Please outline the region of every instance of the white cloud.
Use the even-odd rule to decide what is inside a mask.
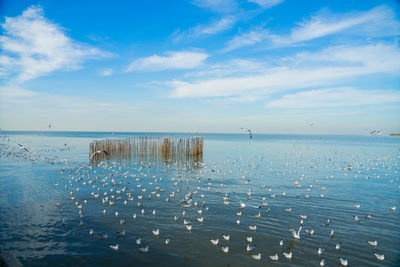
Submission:
[[[114,72],[115,71],[111,68],[105,68],[107,69],[100,70],[99,73],[101,76],[111,76]]]
[[[0,86],[0,94],[2,101],[6,101],[7,100],[11,102],[16,102],[25,101],[30,99],[38,95],[38,93],[33,91],[24,89],[19,87],[11,86]]]
[[[140,58],[132,62],[128,67],[127,71],[158,71],[174,69],[190,69],[195,68],[201,65],[209,56],[208,54],[203,52],[183,51],[168,51],[165,56],[154,55],[149,57],[144,58]]]
[[[284,95],[284,96],[279,99],[270,101],[266,103],[266,106],[272,108],[284,108],[288,109],[307,108],[341,107],[366,105],[375,104],[396,103],[400,103],[400,92],[391,91],[391,92],[372,90],[361,90],[349,87],[341,87],[337,88],[333,88],[317,90],[313,90]]]
[[[400,34],[400,23],[397,19],[393,10],[384,6],[379,6],[368,11],[362,12],[353,12],[342,14],[332,14],[324,10],[320,11],[317,15],[312,16],[311,19],[300,22],[297,27],[294,27],[289,34],[283,35],[274,34],[264,28],[253,29],[248,32],[239,34],[228,42],[224,51],[229,51],[243,47],[253,45],[259,43],[264,43],[268,46],[273,47],[282,47],[295,45],[307,41],[338,33],[342,33],[342,38],[347,34],[351,39],[356,36],[373,37],[379,37],[396,36]]]
[[[72,70],[80,68],[82,62],[86,59],[108,56],[108,54],[97,49],[79,44],[64,34],[64,30],[59,26],[47,20],[43,14],[43,10],[39,7],[32,6],[25,10],[20,16],[12,17],[6,17],[5,23],[1,25],[3,29],[4,35],[0,36],[0,45],[4,53],[0,59],[0,73],[3,72],[3,75],[16,75],[17,80],[21,82],[45,75],[56,70]]]
[[[72,112],[76,112],[85,111],[89,112],[114,111],[119,111],[134,110],[135,107],[128,105],[103,102],[96,101],[79,97],[63,95],[58,95],[45,93],[41,93],[15,86],[0,86],[0,103],[3,107],[11,103],[19,103],[24,105],[28,105],[31,109],[39,110],[42,112],[50,112],[56,110],[60,110]],[[26,108],[21,106],[21,110]]]
[[[373,46],[349,47],[332,47],[313,54],[301,54],[293,58],[289,67],[286,59],[283,67],[264,68],[261,73],[252,74],[248,74],[241,76],[235,75],[219,78],[213,78],[190,81],[175,80],[166,83],[166,85],[172,88],[171,96],[180,98],[185,97],[242,97],[249,94],[262,98],[269,95],[277,92],[317,86],[325,86],[342,82],[345,79],[357,77],[364,75],[381,73],[396,74],[400,74],[400,51],[397,47],[380,44]],[[328,60],[330,62],[322,62]]]
[[[254,44],[259,43],[265,40],[269,35],[267,30],[251,30],[251,31],[240,34],[234,37],[232,40],[228,41],[226,46],[223,50],[224,52],[228,52],[242,47],[254,45]]]
[[[380,6],[365,12],[350,13],[338,15],[336,14],[323,14],[314,16],[309,20],[304,21],[298,24],[299,26],[293,29],[290,35],[284,36],[271,35],[270,37],[275,45],[289,45],[322,37],[339,32],[350,30],[350,34],[355,35],[364,35],[369,37],[374,36],[394,36],[400,34],[400,24],[397,20],[393,10],[383,6]]]
[[[190,40],[194,38],[206,37],[209,36],[214,35],[227,30],[231,29],[236,22],[236,18],[233,16],[225,16],[218,20],[212,22],[208,24],[199,25],[195,27],[189,29],[189,30],[181,32],[177,31],[173,34],[174,38],[174,41],[177,42],[183,40]]]
[[[193,0],[192,3],[193,4],[199,7],[208,9],[215,12],[226,13],[234,11],[237,7],[237,4],[235,0]]]
[[[266,8],[270,8],[283,2],[285,0],[248,0],[248,2],[256,3],[257,4],[262,7]]]

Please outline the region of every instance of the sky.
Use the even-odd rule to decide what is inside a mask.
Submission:
[[[375,129],[387,134],[400,132],[400,5],[398,1],[366,0],[321,1],[307,0],[257,0],[115,1],[1,0],[0,5],[0,129],[5,130],[187,132],[240,133],[242,128],[250,128],[254,133],[289,134],[350,134],[367,135]]]

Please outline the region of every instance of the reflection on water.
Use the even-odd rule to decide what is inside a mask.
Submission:
[[[399,168],[399,139],[371,137],[281,136],[256,136],[250,144],[247,136],[225,135],[209,135],[205,140],[203,163],[189,162],[181,163],[161,161],[115,159],[88,163],[87,143],[98,136],[83,136],[81,132],[74,136],[61,133],[55,136],[13,134],[7,143],[11,148],[19,142],[29,148],[37,160],[33,162],[22,157],[11,157],[2,147],[0,162],[0,251],[12,251],[27,266],[115,265],[212,266],[248,266],[252,265],[317,266],[323,258],[328,265],[338,265],[340,257],[347,259],[352,266],[399,266],[400,231],[398,210],[394,211],[390,207],[400,207]],[[289,230],[290,225],[297,230],[300,225],[300,215],[306,215],[300,240],[294,240]],[[141,237],[142,246],[149,246],[149,253],[139,252],[136,237]],[[246,236],[252,236],[255,249],[247,253]],[[189,192],[192,196],[191,205],[184,205],[182,201]],[[52,149],[65,144],[73,149],[63,151]],[[294,257],[290,261],[283,256],[282,252],[292,252]],[[385,261],[377,260],[373,253],[385,254]],[[271,261],[268,256],[277,254],[280,259],[276,262]],[[191,222],[192,229],[188,232],[183,220]],[[261,260],[257,261],[250,256],[261,252]],[[112,251],[109,246],[119,244],[119,252]],[[229,246],[229,254],[225,254],[219,246]],[[220,239],[217,246],[211,244],[210,239]],[[378,240],[378,244],[375,248],[367,242]],[[320,257],[317,252],[320,247],[326,250]],[[239,211],[241,200],[248,206]],[[54,164],[48,163],[43,157],[54,159]],[[158,228],[160,232],[158,237],[151,232]],[[314,230],[314,235],[308,235],[305,230]],[[228,242],[223,238],[223,234],[231,236]],[[250,231],[248,226],[255,226],[258,230]],[[336,250],[336,243],[341,243],[341,250]],[[334,229],[334,237],[330,238],[330,231]],[[101,240],[106,233],[109,238]],[[88,234],[92,228],[95,234]],[[164,244],[168,237],[170,244]],[[359,222],[354,221],[357,214]]]

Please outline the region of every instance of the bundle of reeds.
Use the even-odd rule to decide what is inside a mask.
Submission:
[[[196,137],[172,139],[169,136],[165,137],[138,137],[122,139],[112,139],[94,140],[89,145],[89,157],[91,162],[94,161],[115,158],[119,159],[156,160],[166,160],[175,162],[189,160],[198,161],[202,161],[203,155],[203,137]]]

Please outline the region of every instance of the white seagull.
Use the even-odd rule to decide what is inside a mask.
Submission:
[[[116,246],[112,245],[109,246],[112,250],[117,251],[119,250],[119,244],[114,245]]]
[[[278,254],[274,254],[276,255],[269,256],[270,259],[274,261],[278,261],[279,257],[278,258]]]
[[[288,259],[292,259],[292,252],[288,253],[283,252],[283,255]]]
[[[303,225],[301,224],[299,228],[297,234],[293,227],[290,227],[289,229],[295,239],[300,239],[300,233]]]

